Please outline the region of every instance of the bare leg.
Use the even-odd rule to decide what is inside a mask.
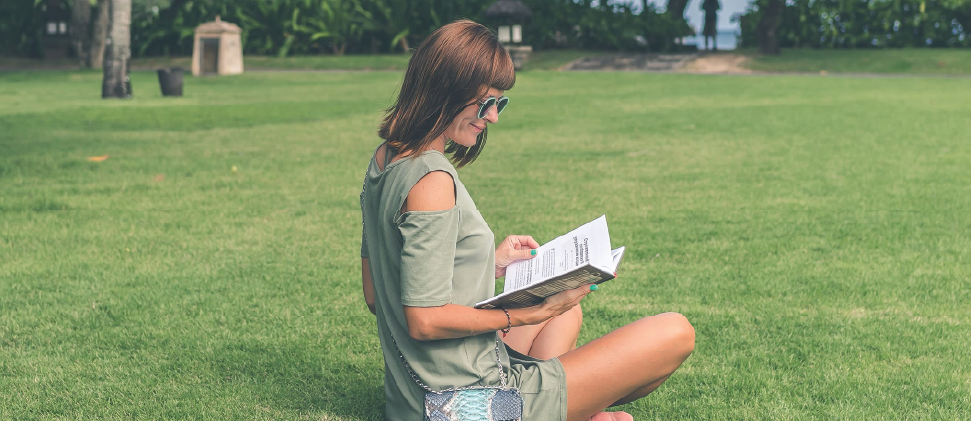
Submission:
[[[502,339],[508,346],[521,353],[544,360],[556,357],[576,348],[576,342],[582,322],[582,314],[581,305],[577,306],[563,314],[536,325],[513,327],[507,336]]]
[[[568,420],[574,421],[585,420],[613,404],[633,401],[651,392],[676,370],[693,351],[695,337],[693,328],[684,316],[676,313],[666,313],[656,316],[646,317],[618,329],[579,348],[558,357],[567,374],[568,402]]]
[[[582,310],[580,304],[566,313],[538,325],[517,327],[510,330],[509,334],[503,339],[505,343],[515,350],[538,359],[544,360],[557,357],[576,348],[576,344],[579,332],[582,325]],[[633,421],[632,417],[624,412],[597,412],[588,421]],[[644,395],[651,392],[647,391]]]
[[[641,398],[646,396],[652,392],[660,386],[670,375],[664,377],[659,380],[649,384],[641,388],[636,390],[610,406],[621,405],[635,401]]]
[[[533,357],[538,359],[545,360],[557,357],[571,350],[575,349],[580,329],[582,325],[582,308],[578,305],[572,309],[561,315],[549,321],[538,334],[534,340],[528,354]]]

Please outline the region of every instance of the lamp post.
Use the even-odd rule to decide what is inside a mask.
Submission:
[[[505,48],[509,52],[516,70],[521,70],[532,51],[532,47],[528,45],[522,45],[522,29],[524,24],[532,18],[532,11],[519,0],[498,0],[486,9],[485,14],[487,19],[498,24],[498,38]]]

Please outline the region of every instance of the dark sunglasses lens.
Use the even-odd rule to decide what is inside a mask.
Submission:
[[[481,104],[478,114],[478,118],[485,118],[489,110],[496,102],[496,98],[491,97]]]
[[[501,114],[504,109],[508,103],[509,99],[510,98],[504,97],[497,101],[497,114]]]

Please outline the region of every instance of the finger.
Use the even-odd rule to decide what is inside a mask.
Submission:
[[[524,248],[517,251],[520,257],[518,258],[523,259],[529,259],[534,258],[536,254],[536,250],[534,249],[528,249]]]
[[[524,243],[528,246],[532,248],[538,248],[541,246],[530,236],[521,236],[520,241]]]

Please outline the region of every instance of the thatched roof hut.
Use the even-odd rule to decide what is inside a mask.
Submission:
[[[524,22],[532,18],[532,11],[524,4],[518,0],[498,0],[486,9],[485,13],[485,17],[491,20],[504,21],[509,23],[516,22]]]

